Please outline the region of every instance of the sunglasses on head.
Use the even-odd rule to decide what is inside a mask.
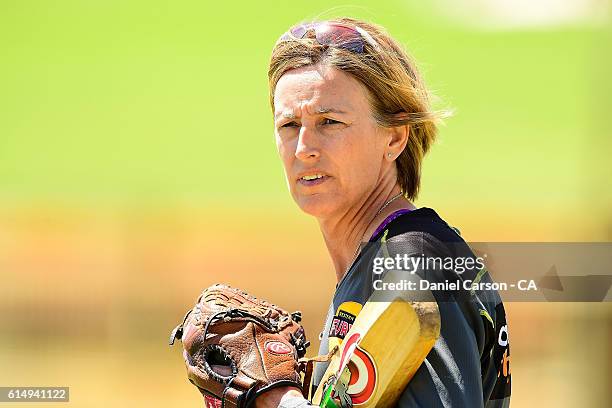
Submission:
[[[359,27],[346,25],[341,23],[327,22],[311,23],[298,25],[292,28],[280,37],[279,42],[304,38],[308,32],[314,31],[315,38],[319,44],[326,46],[332,46],[348,50],[357,53],[364,53],[365,41],[373,47],[377,47],[377,43],[368,32]]]

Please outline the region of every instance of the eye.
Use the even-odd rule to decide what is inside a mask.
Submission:
[[[330,118],[325,118],[322,124],[324,125],[328,125],[341,124],[341,122],[335,120]]]
[[[283,124],[278,129],[285,128],[295,127],[300,126],[294,121]]]

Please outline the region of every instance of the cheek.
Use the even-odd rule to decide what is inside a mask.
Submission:
[[[287,143],[286,141],[281,141],[277,136],[276,142],[277,150],[280,158],[286,171],[288,169],[292,162],[294,155],[294,151],[291,143]]]
[[[350,173],[359,182],[367,184],[379,176],[382,154],[379,144],[375,143],[373,139],[374,135],[366,135],[358,140],[350,151],[348,167],[352,169]]]

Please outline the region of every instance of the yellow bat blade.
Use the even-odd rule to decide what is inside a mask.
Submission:
[[[357,406],[362,407],[385,407],[394,405],[402,392],[436,342],[440,331],[440,317],[437,302],[411,302],[399,296],[390,301],[367,301],[343,341],[338,351],[332,358],[313,397],[313,404],[324,406],[339,406],[328,401],[332,399],[339,401],[341,407]]]

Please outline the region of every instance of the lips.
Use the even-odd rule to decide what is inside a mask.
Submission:
[[[331,177],[321,172],[315,171],[306,173],[302,174],[297,180],[297,183],[304,186],[313,186],[322,184]]]

